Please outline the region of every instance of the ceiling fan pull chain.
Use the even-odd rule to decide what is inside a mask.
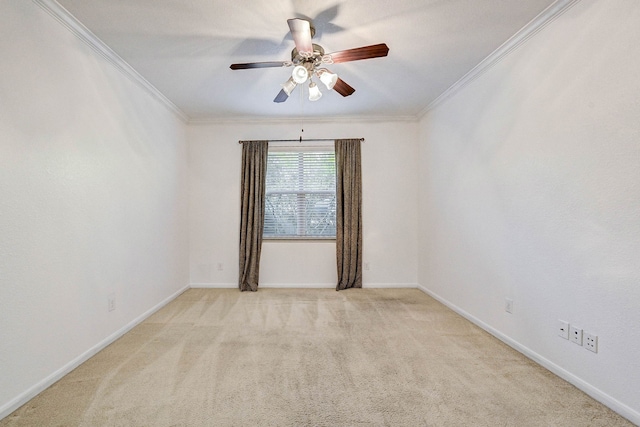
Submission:
[[[305,104],[304,95],[304,87],[303,85],[300,89],[300,93],[301,113],[301,133],[299,137],[299,142],[301,145],[302,141],[302,135],[304,131],[304,108]]]

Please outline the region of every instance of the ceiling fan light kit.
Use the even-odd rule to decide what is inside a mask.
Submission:
[[[320,68],[316,73],[321,82],[328,88],[326,89],[332,90],[336,83],[338,79],[337,74],[331,72],[325,68]]]
[[[292,73],[292,77],[296,84],[302,84],[306,82],[309,77],[309,72],[305,66],[303,65],[297,65],[293,68]]]
[[[312,81],[310,81],[309,88],[309,100],[311,101],[315,101],[319,100],[322,96],[322,94],[317,85]]]
[[[297,84],[293,77],[290,77],[282,86],[283,89],[287,96],[290,96],[291,92],[294,90],[297,85]]]
[[[355,89],[343,81],[334,73],[325,68],[320,68],[324,65],[387,56],[389,49],[386,44],[380,44],[351,49],[327,54],[321,46],[310,42],[315,33],[315,28],[306,20],[296,18],[287,20],[295,45],[291,55],[291,61],[276,61],[233,64],[229,67],[233,70],[276,67],[286,67],[293,66],[291,77],[283,85],[273,102],[280,103],[285,101],[298,84],[302,84],[309,80],[309,101],[315,101],[321,98],[322,94],[316,84],[311,79],[314,74],[329,90],[334,90],[344,97],[354,94]]]

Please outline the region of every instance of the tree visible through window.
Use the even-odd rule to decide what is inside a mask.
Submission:
[[[266,198],[264,232],[262,236],[266,239],[291,238],[335,238],[336,230],[336,180],[335,155],[333,147],[311,148],[270,148],[268,155],[266,185]]]

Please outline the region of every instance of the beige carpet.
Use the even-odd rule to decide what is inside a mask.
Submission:
[[[626,426],[632,424],[416,289],[389,290],[365,289],[338,292],[326,289],[262,289],[256,293],[241,293],[235,290],[210,290],[194,289],[187,292],[2,421],[0,426],[417,426]]]

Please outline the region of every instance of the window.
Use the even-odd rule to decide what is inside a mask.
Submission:
[[[263,239],[334,239],[336,232],[336,175],[334,146],[324,147],[269,147],[267,165],[265,215]]]

